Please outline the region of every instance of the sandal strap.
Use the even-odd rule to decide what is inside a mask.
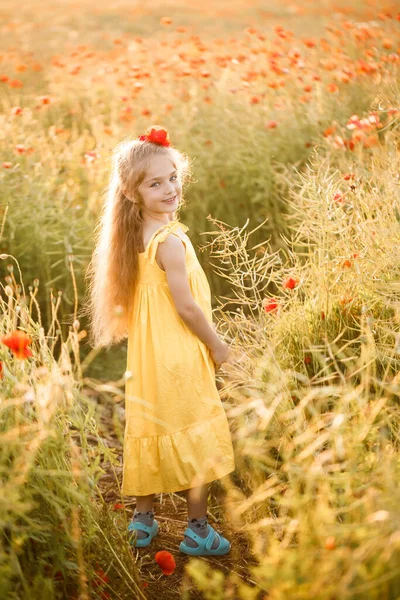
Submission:
[[[198,539],[205,539],[203,538],[199,538],[201,537],[197,535],[191,530],[193,529],[187,528],[185,532],[184,531],[184,535],[189,537],[193,540],[197,542]]]
[[[208,552],[213,544],[215,537],[217,537],[219,544],[217,548],[221,545],[221,540],[219,534],[215,531],[211,525],[209,525],[210,529],[208,536],[205,539],[200,536],[195,534],[192,529],[188,528],[185,530],[184,535],[189,537],[193,540],[199,545],[199,539],[203,543],[205,543],[205,547]]]
[[[128,527],[130,531],[135,530],[140,530],[145,532],[149,534],[151,533],[151,527],[144,524],[138,521],[134,523],[132,522],[131,522]]]
[[[218,545],[216,549],[220,547],[221,541],[219,534],[209,525],[210,529],[210,531],[206,539],[206,542],[205,547],[207,551],[210,551],[214,541],[215,537],[216,537],[218,541]]]

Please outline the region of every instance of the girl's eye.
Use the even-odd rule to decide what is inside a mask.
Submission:
[[[173,178],[177,179],[177,176],[175,175],[170,178],[172,179]],[[155,184],[159,182],[155,182],[151,187],[154,187],[154,185],[157,185]]]

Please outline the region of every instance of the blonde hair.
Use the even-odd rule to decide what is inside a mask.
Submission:
[[[94,231],[95,247],[85,274],[89,292],[87,300],[78,314],[89,317],[89,344],[94,347],[108,347],[124,339],[128,334],[128,317],[132,311],[137,284],[139,265],[138,252],[143,251],[143,222],[142,211],[143,201],[138,188],[143,181],[152,158],[158,154],[169,158],[177,170],[183,187],[190,174],[190,160],[186,155],[174,148],[136,139],[129,139],[118,144],[113,151],[110,182],[105,191],[106,197],[98,223]],[[137,202],[128,199],[136,198]]]

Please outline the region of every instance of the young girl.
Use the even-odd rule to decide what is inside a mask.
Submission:
[[[187,491],[188,525],[179,548],[184,553],[194,555],[222,555],[230,551],[230,543],[207,522],[208,483],[226,476],[235,469],[233,448],[226,415],[215,382],[215,369],[228,359],[230,347],[219,338],[213,327],[210,288],[193,246],[185,232],[189,229],[177,219],[177,210],[182,204],[182,187],[189,173],[189,158],[171,146],[167,130],[161,127],[151,127],[140,138],[119,143],[113,155],[113,171],[92,262],[88,269],[91,287],[90,300],[91,331],[95,346],[107,346],[128,337],[126,384],[126,424],[124,441],[122,494],[136,496],[136,509],[128,529],[136,531],[136,547],[147,547],[158,532],[158,524],[154,517],[153,506],[154,494]]]

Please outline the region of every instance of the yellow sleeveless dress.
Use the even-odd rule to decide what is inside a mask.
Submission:
[[[155,259],[157,247],[170,234],[178,235],[185,245],[187,274],[194,299],[212,326],[211,292],[208,281],[189,238],[183,233],[189,229],[176,219],[159,228],[152,236],[144,252],[139,254],[139,279],[132,313],[129,320],[127,368],[128,374],[125,387],[126,422],[124,440],[122,494],[135,496],[182,491],[223,477],[235,469],[234,454],[227,418],[215,381],[215,366],[208,348],[189,328],[177,313],[164,271],[160,268]]]

